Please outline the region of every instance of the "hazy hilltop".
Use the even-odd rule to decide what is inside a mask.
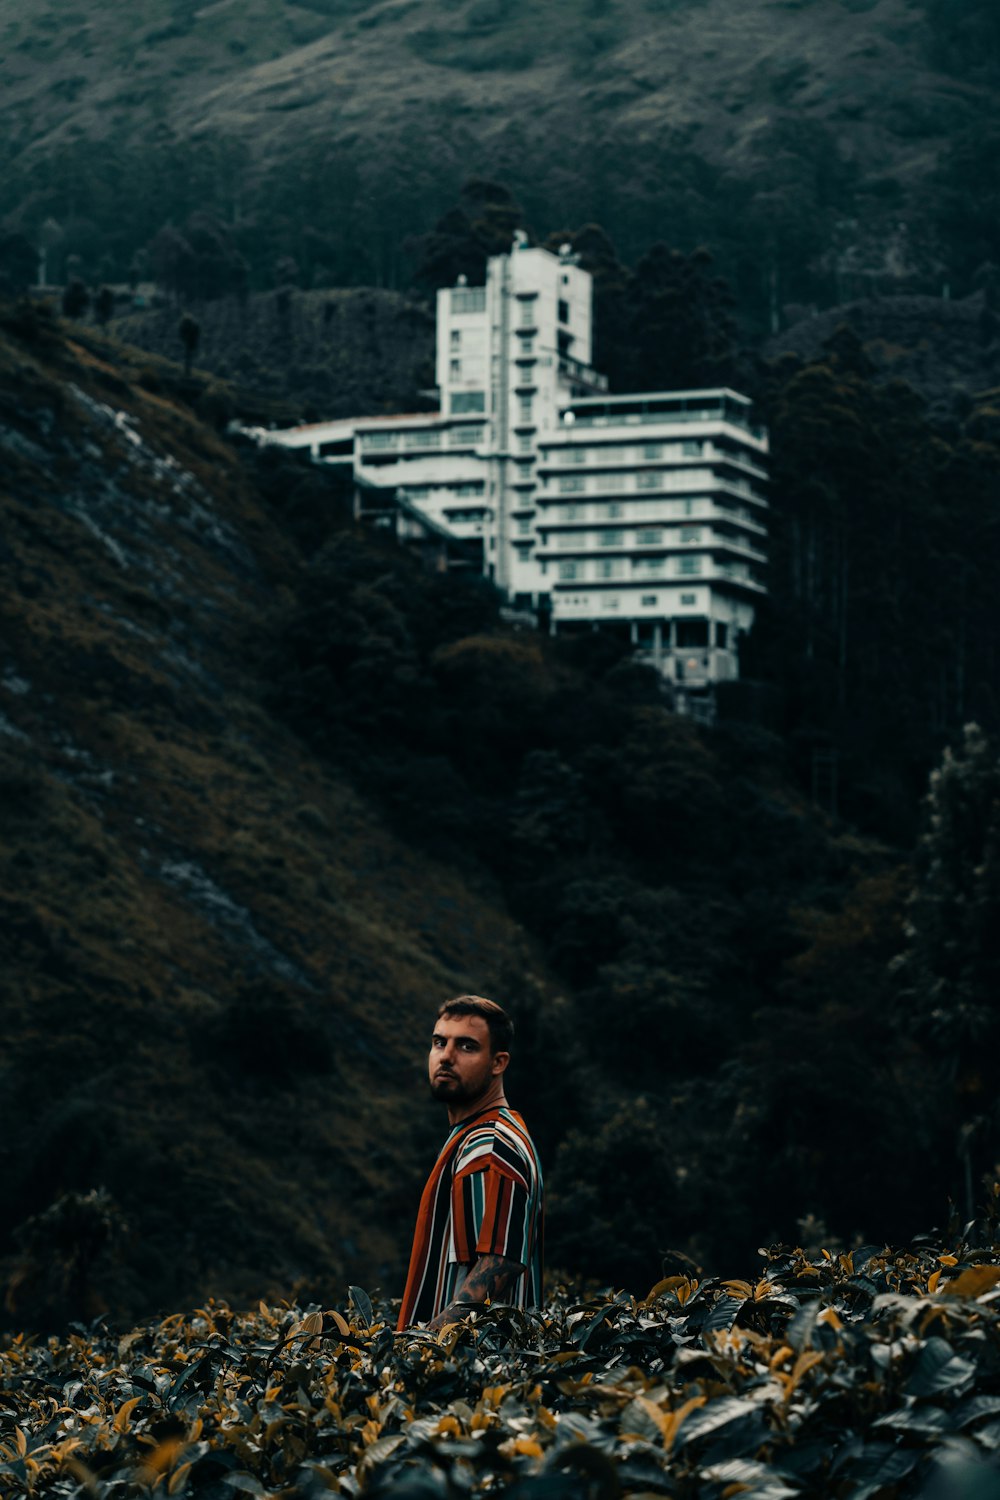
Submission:
[[[231,228],[257,285],[269,285],[275,256],[291,255],[312,282],[404,283],[413,268],[402,247],[407,236],[426,228],[472,172],[506,181],[539,234],[593,220],[607,224],[628,259],[654,240],[711,246],[751,313],[783,299],[842,300],[881,276],[939,291],[942,280],[968,281],[994,245],[988,227],[958,223],[946,196],[981,178],[996,117],[997,26],[991,8],[971,0],[958,16],[939,0],[603,0],[311,0],[306,3],[159,0],[93,12],[45,1],[29,8],[1,0],[0,34],[8,75],[0,117],[9,145],[4,169],[9,223],[32,235],[51,217],[63,232],[58,254],[121,270],[167,220],[207,210]]]

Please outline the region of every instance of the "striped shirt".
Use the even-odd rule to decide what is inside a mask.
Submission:
[[[456,1125],[449,1134],[424,1189],[419,1208],[408,1275],[398,1325],[400,1329],[430,1320],[449,1304],[473,1262],[483,1254],[498,1254],[525,1267],[503,1299],[518,1307],[537,1306],[541,1303],[543,1191],[540,1161],[521,1116],[505,1105],[494,1105]]]

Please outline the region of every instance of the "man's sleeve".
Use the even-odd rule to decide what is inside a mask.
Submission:
[[[448,1257],[461,1264],[470,1264],[480,1255],[496,1254],[524,1266],[529,1262],[530,1220],[530,1195],[527,1180],[506,1164],[491,1157],[476,1162],[455,1178],[453,1188],[453,1253]]]

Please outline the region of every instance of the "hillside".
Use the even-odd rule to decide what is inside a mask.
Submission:
[[[9,226],[36,238],[51,219],[62,236],[52,248],[57,277],[67,254],[82,256],[92,278],[123,270],[164,224],[205,210],[230,227],[258,285],[270,285],[276,258],[290,255],[319,283],[405,284],[413,269],[405,240],[429,226],[472,172],[510,185],[539,235],[595,219],[609,226],[628,261],[658,238],[685,248],[707,242],[734,283],[747,316],[760,320],[772,300],[839,300],[876,276],[933,291],[947,278],[965,284],[995,247],[988,203],[977,196],[996,124],[997,41],[991,7],[969,0],[960,19],[935,0],[620,0],[499,4],[492,0],[253,0],[245,5],[154,0],[95,16],[44,0],[30,9],[2,0],[0,30],[8,76],[0,118],[11,145],[1,172]]]
[[[313,420],[360,414],[417,409],[421,391],[434,385],[434,328],[432,315],[423,304],[385,289],[370,288],[256,294],[244,299],[226,298],[207,302],[198,309],[200,335],[197,365],[255,395],[293,401],[301,415]],[[116,337],[170,359],[180,357],[179,308],[173,303],[116,317],[111,327]],[[240,416],[246,415],[242,397],[236,396]]]
[[[273,610],[287,594],[296,566],[294,549],[248,484],[235,455],[174,399],[143,390],[127,357],[84,335],[65,336],[45,319],[14,318],[0,336],[3,630],[0,726],[4,1054],[2,1251],[8,1275],[17,1261],[11,1230],[68,1192],[107,1187],[128,1226],[112,1301],[147,1308],[173,1296],[339,1286],[349,1272],[396,1285],[423,1158],[438,1122],[415,1112],[428,1007],[443,993],[497,986],[526,944],[487,886],[409,851],[344,777],[323,766],[261,708],[260,660]],[[38,1274],[59,1280],[58,1256],[74,1257],[74,1229],[56,1220],[42,1234]]]
[[[775,438],[773,593],[742,682],[723,695],[712,730],[674,713],[657,677],[600,633],[554,639],[505,624],[487,583],[430,572],[390,542],[353,527],[331,471],[279,450],[229,447],[213,425],[232,392],[24,301],[0,314],[0,504],[3,508],[0,790],[6,1087],[0,1098],[4,1182],[0,1267],[18,1323],[272,1293],[342,1299],[344,1278],[398,1289],[418,1189],[442,1122],[421,1107],[423,1034],[434,998],[472,986],[508,1000],[519,1028],[511,1099],[526,1111],[546,1164],[550,1266],[639,1289],[676,1268],[736,1273],[763,1244],[822,1236],[826,1248],[909,1237],[939,1219],[949,1192],[973,1211],[977,1179],[995,1163],[997,864],[1000,763],[981,731],[960,732],[971,710],[995,733],[996,409],[987,395],[943,438],[904,386],[872,384],[852,336],[773,381],[766,400]],[[836,755],[839,816],[816,785],[814,746]],[[863,520],[870,543],[846,575],[836,539]],[[916,804],[944,747],[932,808],[921,824]],[[956,922],[964,933],[961,974],[951,974]]]

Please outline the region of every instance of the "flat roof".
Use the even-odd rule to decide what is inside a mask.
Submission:
[[[753,404],[750,398],[727,387],[633,393],[577,398],[566,404],[566,409],[595,406],[602,407],[614,405],[660,403],[676,403],[694,400],[698,401],[729,399],[747,407]]]

